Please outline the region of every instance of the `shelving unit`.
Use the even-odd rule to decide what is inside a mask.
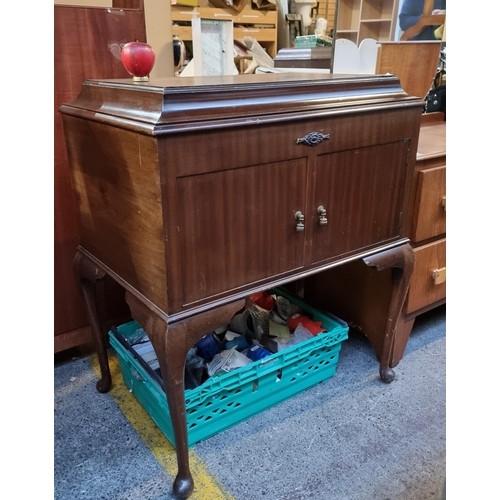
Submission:
[[[242,40],[246,37],[254,38],[266,50],[270,57],[275,57],[277,50],[277,11],[262,11],[246,6],[242,11],[238,13],[231,9],[204,7],[197,7],[196,11],[199,17],[205,19],[232,19],[234,28],[233,32],[235,40]],[[172,31],[173,35],[177,35],[185,42],[192,42],[192,35],[191,22],[195,9],[187,6],[175,6],[173,5],[171,9],[173,26]]]
[[[348,39],[358,44],[363,40],[367,38],[372,38],[378,41],[387,41],[392,40],[396,24],[395,19],[398,8],[398,0],[339,0],[339,6],[337,32],[337,37]]]

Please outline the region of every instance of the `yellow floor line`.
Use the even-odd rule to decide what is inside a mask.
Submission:
[[[144,443],[149,448],[156,459],[168,474],[175,478],[177,471],[177,462],[174,448],[134,396],[128,390],[123,381],[117,358],[114,354],[110,353],[109,362],[113,385],[110,392],[126,418],[132,425]],[[190,449],[190,469],[194,479],[195,487],[190,499],[195,500],[234,500],[233,496],[226,492],[209,473],[203,461],[194,451]],[[91,367],[99,378],[100,372],[97,355],[92,355],[91,360]]]

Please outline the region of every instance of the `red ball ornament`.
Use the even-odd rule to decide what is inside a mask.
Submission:
[[[155,54],[151,46],[144,42],[134,41],[125,44],[122,48],[120,56],[122,63],[125,68],[135,81],[149,81],[149,75],[154,65],[155,59]]]

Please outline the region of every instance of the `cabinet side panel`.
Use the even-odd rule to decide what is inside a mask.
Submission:
[[[82,246],[100,260],[132,286],[160,307],[165,307],[167,301],[165,256],[161,191],[158,172],[158,162],[156,142],[154,138],[91,121],[66,116],[64,122],[74,189],[78,200]]]

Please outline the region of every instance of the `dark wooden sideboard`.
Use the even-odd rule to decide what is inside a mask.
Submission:
[[[159,360],[173,424],[179,472],[173,486],[176,497],[187,498],[194,488],[189,467],[184,395],[184,363],[188,349],[208,331],[229,322],[249,294],[275,286],[295,283],[354,261],[375,271],[390,274],[390,296],[385,306],[385,326],[374,333],[373,344],[380,344],[380,376],[387,381],[394,379],[388,358],[394,343],[395,324],[407,292],[414,264],[414,252],[409,244],[415,161],[423,101],[407,95],[393,75],[372,76],[276,74],[155,80],[136,84],[130,79],[85,81],[78,99],[61,107],[69,160],[79,211],[81,242],[75,260],[98,353],[102,375],[97,390],[108,391],[111,385],[104,331],[98,313],[95,291],[98,281],[107,275],[122,287],[132,315],[149,333]]]

